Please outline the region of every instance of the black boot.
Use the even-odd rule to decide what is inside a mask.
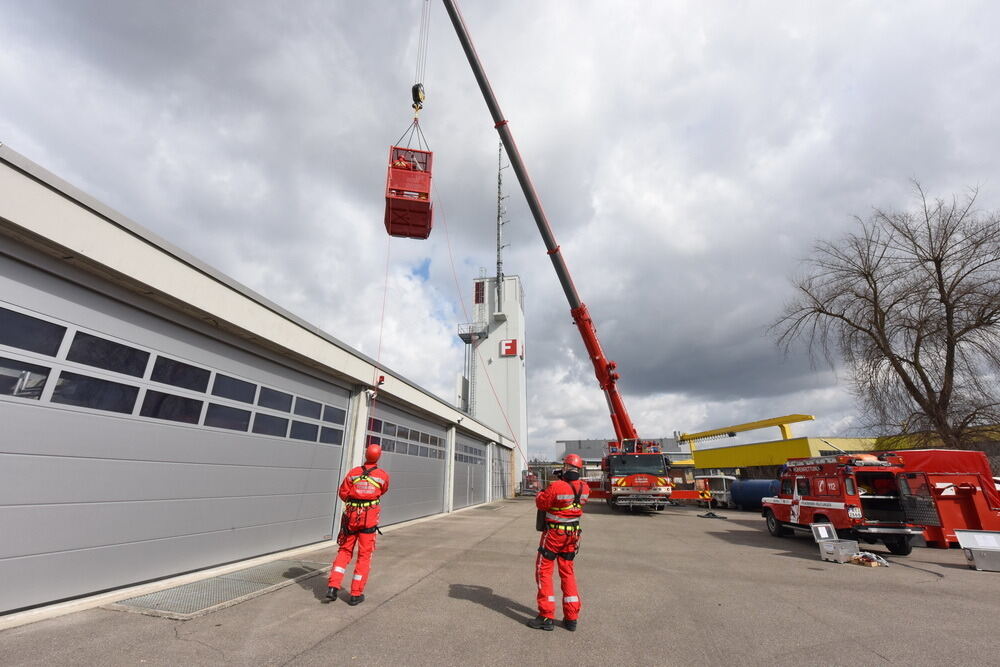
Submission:
[[[352,595],[348,601],[348,605],[355,606],[365,601],[365,597],[363,593],[361,595],[354,596],[356,595]]]
[[[325,596],[325,601],[328,602],[336,600],[338,595],[339,589],[335,587],[329,587]]]
[[[539,615],[535,618],[528,621],[527,625],[534,629],[539,629],[547,631],[552,631],[554,628],[553,619],[544,617]]]
[[[570,631],[576,631],[577,627],[577,620],[564,619],[563,624],[564,628]]]

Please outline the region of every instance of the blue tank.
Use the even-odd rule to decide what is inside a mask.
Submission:
[[[762,498],[777,495],[780,488],[780,480],[737,480],[733,483],[731,491],[733,504],[741,510],[760,509],[762,505]]]

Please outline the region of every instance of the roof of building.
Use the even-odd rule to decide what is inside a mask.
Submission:
[[[5,192],[18,194],[0,198],[0,232],[89,272],[97,274],[127,288],[290,357],[300,363],[347,382],[370,386],[376,369],[389,380],[379,391],[452,422],[462,418],[461,428],[513,447],[513,442],[437,396],[179,248],[72,185],[7,146],[0,143],[0,164],[9,168],[0,172],[0,185]],[[45,191],[56,194],[60,199],[45,197]]]

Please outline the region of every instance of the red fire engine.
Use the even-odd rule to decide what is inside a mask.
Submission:
[[[854,535],[858,540],[873,544],[881,540],[892,554],[905,555],[912,551],[911,537],[923,533],[923,527],[937,521],[937,510],[925,474],[906,469],[904,457],[896,456],[884,461],[871,454],[854,454],[789,460],[780,476],[781,486],[778,496],[763,499],[762,514],[765,518],[768,530],[773,536],[786,536],[793,530],[808,531],[811,523],[830,522],[842,536]]]

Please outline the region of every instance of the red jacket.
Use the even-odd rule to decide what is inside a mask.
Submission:
[[[364,505],[378,499],[388,491],[390,483],[390,474],[377,466],[369,465],[352,468],[345,477],[339,489],[339,498],[346,503],[345,513],[348,517],[348,528],[353,531],[362,528],[370,528],[378,525],[380,514],[380,508],[378,504]],[[363,506],[352,506],[351,503],[358,503]],[[365,469],[369,470],[367,475],[363,475]]]
[[[555,480],[546,489],[536,496],[536,508],[546,511],[546,521],[553,523],[567,523],[577,521],[583,514],[583,505],[587,502],[589,495],[589,485],[583,480],[568,482],[561,480]],[[574,500],[576,493],[580,494],[579,505],[574,505]]]

